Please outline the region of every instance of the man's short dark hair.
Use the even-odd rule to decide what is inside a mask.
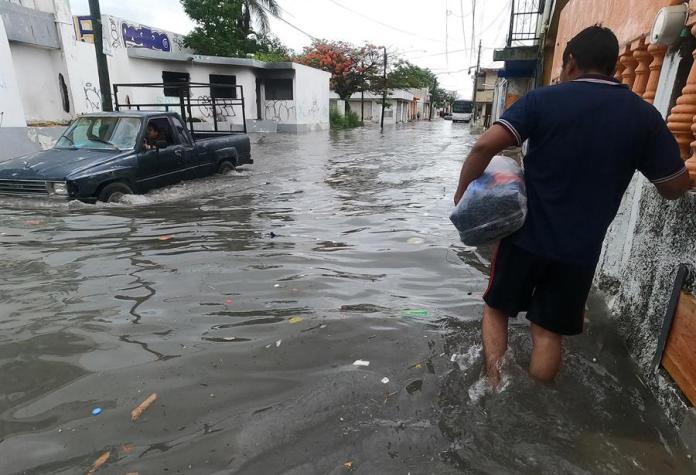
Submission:
[[[617,38],[611,30],[607,28],[597,25],[586,28],[569,41],[563,54],[563,64],[566,65],[571,54],[574,58],[579,69],[583,71],[595,71],[610,75],[614,73],[619,54],[619,46]]]

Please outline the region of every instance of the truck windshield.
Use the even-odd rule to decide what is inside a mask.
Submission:
[[[472,101],[458,100],[453,103],[452,109],[453,113],[471,113],[473,106]]]
[[[138,135],[141,128],[141,119],[132,117],[93,117],[82,117],[75,121],[57,142],[56,148],[98,149],[109,150],[127,150],[135,148]]]

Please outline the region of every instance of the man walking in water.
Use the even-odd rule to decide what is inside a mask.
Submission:
[[[525,310],[530,321],[533,347],[528,374],[540,382],[553,382],[560,366],[563,335],[579,335],[583,330],[584,310],[605,235],[620,206],[622,197],[637,169],[652,182],[663,197],[670,200],[678,199],[689,189],[689,179],[676,142],[656,109],[613,78],[619,51],[618,40],[609,29],[594,25],[582,31],[568,43],[563,55],[562,84],[533,90],[514,104],[476,143],[462,168],[454,202],[458,203],[470,183],[481,175],[493,157],[508,147],[529,141],[524,166],[528,197],[528,218],[521,230],[500,242],[492,264],[489,287],[484,296],[485,305],[482,326],[482,336],[487,374],[494,387],[498,383],[501,360],[508,347],[508,319]]]

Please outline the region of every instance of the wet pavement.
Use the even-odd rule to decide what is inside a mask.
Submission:
[[[116,205],[59,204],[0,199],[0,296],[0,474],[85,473],[106,452],[98,473],[238,473],[249,474],[438,473],[694,473],[675,433],[642,383],[603,314],[601,301],[591,301],[587,334],[569,341],[559,382],[547,388],[529,381],[523,369],[530,353],[524,320],[514,325],[501,394],[490,394],[480,376],[481,363],[478,325],[491,250],[463,247],[447,218],[459,166],[472,142],[465,126],[439,121],[391,128],[382,136],[374,129],[329,133],[253,137],[256,164],[239,173],[179,185]],[[153,392],[160,398],[134,423],[129,412]]]

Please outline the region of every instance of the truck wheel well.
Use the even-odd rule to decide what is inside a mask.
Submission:
[[[130,181],[120,178],[113,178],[115,179],[108,180],[100,184],[97,188],[95,192],[95,196],[98,198],[104,188],[109,185],[115,183],[122,183],[133,189],[132,185],[128,182]]]

